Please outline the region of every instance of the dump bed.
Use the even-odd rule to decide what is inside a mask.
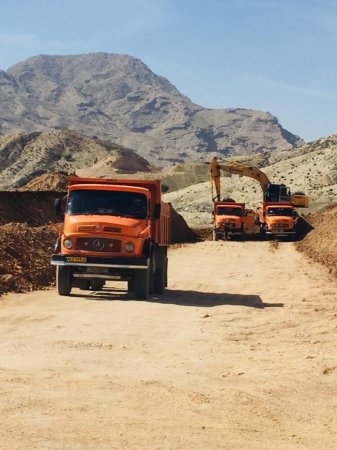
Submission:
[[[126,179],[114,179],[94,178],[70,177],[68,177],[68,186],[72,186],[78,184],[85,184],[108,185],[112,185],[133,186],[142,187],[147,189],[150,191],[151,197],[153,204],[160,203],[161,199],[161,187],[160,180],[148,180]]]
[[[157,222],[156,226],[156,230],[155,241],[161,246],[169,246],[170,242],[171,228],[171,205],[163,202],[161,202],[161,209],[160,220],[156,221]]]

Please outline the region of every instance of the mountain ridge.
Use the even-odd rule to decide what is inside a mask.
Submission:
[[[174,163],[205,160],[215,154],[226,156],[290,149],[304,143],[299,137],[282,128],[276,117],[269,113],[240,108],[212,109],[197,105],[181,93],[164,77],[154,74],[140,59],[125,55],[105,53],[89,53],[91,54],[61,56],[39,55],[13,65],[6,71],[0,71],[0,133],[5,134],[18,130],[45,131],[65,128],[90,136],[95,136],[135,150],[146,159],[160,166],[166,166]]]

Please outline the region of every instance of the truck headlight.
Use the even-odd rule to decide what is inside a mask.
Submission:
[[[128,252],[133,252],[135,248],[134,244],[131,242],[127,242],[124,246],[125,251]]]
[[[68,239],[65,239],[63,243],[64,247],[69,250],[73,248],[73,244],[72,240]]]

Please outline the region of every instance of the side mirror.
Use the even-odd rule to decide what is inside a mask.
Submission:
[[[161,214],[161,204],[159,203],[154,205],[154,211],[153,218],[155,219],[159,219]]]
[[[169,187],[167,184],[163,183],[161,186],[161,191],[162,193],[166,193],[168,192],[170,188]]]
[[[56,217],[61,220],[63,221],[64,217],[64,212],[62,208],[62,200],[60,198],[56,198],[54,202],[55,212]]]

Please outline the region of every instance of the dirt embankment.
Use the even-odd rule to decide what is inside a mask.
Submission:
[[[55,214],[54,202],[56,198],[64,195],[64,193],[53,191],[26,191],[22,192],[16,191],[12,192],[6,191],[0,191],[0,225],[1,225],[13,222],[18,223],[24,223],[30,226],[42,226],[58,220]]]
[[[55,268],[50,265],[50,258],[57,235],[56,231],[52,227],[48,226],[31,227],[25,224],[15,223],[9,223],[0,227],[0,295],[6,292],[25,292],[51,285],[54,281],[55,277]]]
[[[333,206],[324,212],[311,215],[306,217],[306,218],[313,228],[302,241],[298,243],[298,249],[314,260],[327,266],[332,274],[337,275],[337,268],[336,264],[337,258],[337,206]]]
[[[6,292],[24,292],[42,288],[51,285],[55,278],[55,268],[50,265],[50,257],[58,234],[56,229],[51,224],[57,221],[54,211],[54,199],[61,194],[57,192],[16,192],[0,192],[0,295]]]

